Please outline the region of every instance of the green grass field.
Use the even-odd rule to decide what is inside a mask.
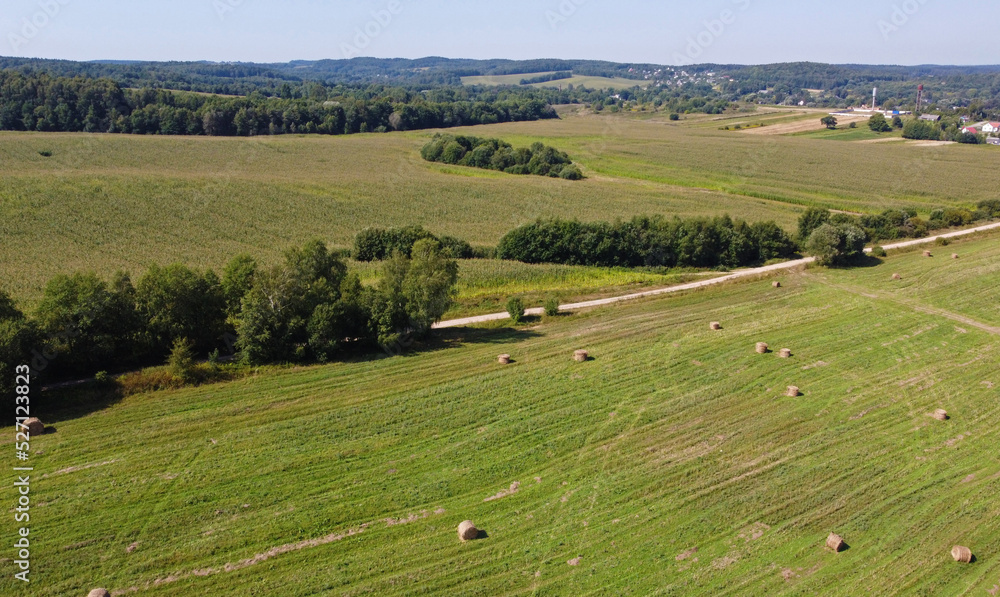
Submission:
[[[914,252],[891,256],[880,266],[845,270],[812,269],[783,275],[780,290],[761,280],[553,318],[518,328],[450,331],[407,356],[270,372],[228,384],[134,396],[87,414],[36,398],[37,410],[57,432],[34,439],[32,501],[33,596],[82,595],[95,586],[142,595],[651,595],[983,595],[1000,583],[1000,536],[992,523],[1000,513],[998,363],[1000,290],[995,283],[1000,251],[995,236],[936,248],[933,260]],[[472,519],[489,537],[462,545],[454,530],[463,519]],[[753,353],[759,341],[794,351],[791,360]],[[828,532],[840,533],[851,548],[837,555],[822,548]],[[948,554],[954,544],[970,546],[978,561],[957,565]],[[575,348],[589,349],[593,361],[575,364],[570,357]],[[0,582],[0,594],[22,591],[7,574]],[[950,411],[946,423],[926,415],[939,407]],[[800,399],[782,396],[788,384],[802,388]],[[512,354],[514,365],[496,365],[499,353]],[[723,322],[722,332],[708,331],[712,320]],[[517,482],[517,491],[487,502]],[[10,517],[0,528],[12,537]]]
[[[459,280],[455,304],[444,317],[448,319],[504,311],[506,300],[512,296],[520,296],[528,308],[541,306],[547,297],[554,296],[564,303],[571,303],[617,295],[634,291],[686,283],[723,274],[712,272],[698,272],[694,270],[657,268],[647,269],[609,268],[547,264],[525,264],[508,260],[459,260]],[[373,284],[380,275],[382,264],[350,262],[349,266],[360,274],[364,283]]]
[[[493,245],[508,230],[541,217],[573,217],[588,221],[626,219],[641,214],[700,216],[728,214],[750,220],[774,219],[791,231],[804,206],[817,205],[850,211],[880,211],[889,207],[913,206],[924,212],[943,205],[971,206],[995,195],[985,181],[993,171],[993,148],[970,146],[923,147],[906,144],[832,144],[818,138],[717,131],[734,116],[689,116],[671,123],[665,114],[587,114],[565,109],[561,120],[476,127],[451,131],[501,137],[519,146],[540,141],[568,152],[589,178],[578,182],[496,173],[424,162],[418,151],[434,131],[328,137],[201,138],[104,135],[2,133],[0,144],[0,285],[27,302],[37,299],[45,282],[57,273],[90,269],[108,277],[119,268],[138,275],[150,265],[180,261],[199,268],[220,268],[235,254],[245,252],[274,262],[287,247],[318,237],[339,248],[350,246],[354,234],[363,227],[421,224],[436,233],[457,236],[480,246]],[[763,115],[738,114],[745,121],[792,122],[813,116],[802,111],[762,108]]]

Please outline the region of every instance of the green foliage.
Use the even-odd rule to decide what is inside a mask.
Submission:
[[[845,265],[849,264],[863,255],[867,236],[863,230],[850,224],[823,224],[811,233],[805,245],[806,252],[815,257],[819,265]]]
[[[185,338],[177,338],[173,344],[167,362],[167,370],[170,374],[186,383],[190,383],[196,380],[196,365],[194,353],[194,346],[192,342]]]
[[[680,119],[680,115],[677,113],[671,113],[669,116],[669,120],[673,121],[677,121]]]
[[[41,336],[35,323],[27,319],[21,311],[17,309],[9,295],[0,289],[0,371],[5,372],[0,377],[0,405],[4,408],[10,407],[3,419],[6,422],[13,412],[14,379],[15,367],[25,365],[33,366],[33,352],[39,348]]]
[[[883,258],[887,257],[887,253],[882,246],[877,246],[872,249],[871,255],[874,257]]]
[[[522,299],[519,297],[510,297],[506,303],[506,310],[514,324],[518,324],[523,321],[525,314],[525,306]]]
[[[868,125],[871,130],[877,133],[888,132],[892,130],[892,128],[890,124],[882,114],[876,113],[868,120]]]
[[[995,218],[1000,217],[1000,200],[994,199],[989,200],[985,200],[978,203],[977,208],[988,215],[988,217]]]
[[[559,297],[551,296],[545,299],[543,306],[544,311],[546,315],[551,316],[555,316],[559,314],[560,310],[560,302],[558,298]]]
[[[56,356],[58,369],[69,372],[85,372],[109,363],[121,367],[135,362],[142,357],[148,346],[144,328],[136,307],[136,296],[130,280],[125,274],[119,274],[110,286],[93,273],[54,276],[46,286],[41,300],[35,311],[35,319],[41,332],[47,339],[46,348],[49,353]]]
[[[418,241],[424,239],[437,239],[433,234],[418,225],[399,228],[382,229],[378,228],[367,228],[356,234],[352,256],[355,260],[364,262],[385,260],[396,253],[401,253],[405,256],[409,256],[413,246]],[[465,252],[465,247],[461,246],[462,241],[455,239],[450,239],[449,249],[453,247],[460,252]]]
[[[742,221],[734,221],[728,217],[689,220],[640,217],[628,222],[584,224],[576,221],[542,220],[515,229],[502,238],[497,249],[497,258],[533,263],[555,263],[612,267],[664,266],[716,267],[721,266],[732,267],[762,262],[778,257],[787,257],[794,253],[795,246],[782,229],[771,221],[750,225]]]
[[[211,270],[201,273],[180,264],[173,264],[165,267],[153,265],[137,283],[135,291],[136,309],[146,323],[147,340],[153,355],[165,355],[177,340],[183,338],[189,339],[198,353],[206,353],[215,347],[225,330],[225,309],[226,301],[220,280]]]
[[[903,137],[908,139],[921,140],[941,140],[942,132],[938,125],[931,122],[914,119],[908,120],[903,128]]]
[[[240,254],[233,258],[224,269],[221,284],[221,289],[226,305],[226,312],[229,318],[233,319],[238,315],[242,301],[253,285],[253,280],[258,268],[257,260],[246,254]]]
[[[539,143],[534,143],[528,148],[515,148],[500,139],[445,135],[439,133],[421,149],[421,155],[425,160],[500,171],[512,174],[530,174],[563,178],[569,180],[578,180],[583,178],[582,173],[572,162],[565,153]]]
[[[836,129],[838,122],[834,116],[830,115],[822,118],[821,122],[826,128],[831,130]]]
[[[317,92],[304,97],[268,97],[257,92],[240,98],[174,92],[161,89],[124,89],[113,80],[59,77],[31,72],[0,71],[0,130],[87,132],[178,135],[247,136],[295,133],[316,133],[334,135],[374,131],[409,130],[556,118],[556,112],[532,90],[514,96],[483,98],[474,101],[445,93],[438,101],[429,101],[427,96],[398,89],[380,89],[376,87],[354,90],[338,88],[331,93],[320,85],[310,83]]]
[[[800,217],[798,223],[798,238],[804,241],[809,238],[813,231],[830,220],[830,211],[826,209],[814,207],[809,207]]]
[[[893,128],[898,129],[903,129],[904,125],[902,118],[898,115],[894,115],[891,122]]]

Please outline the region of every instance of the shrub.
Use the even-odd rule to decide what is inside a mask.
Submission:
[[[875,114],[868,120],[868,125],[871,130],[878,133],[891,131],[892,127],[882,114]]]
[[[936,245],[939,246],[946,246],[950,245],[950,240],[947,238],[938,238],[936,241]]]
[[[186,338],[178,338],[173,344],[171,352],[167,361],[167,370],[170,374],[186,383],[189,383],[195,380],[196,367],[192,342]]]
[[[671,113],[669,116],[669,120],[673,121],[677,121],[680,119],[680,115],[677,113]]]
[[[850,129],[856,129],[857,127],[857,122],[852,122],[848,125]]]
[[[476,253],[472,246],[468,242],[449,236],[442,236],[439,240],[442,248],[454,259],[471,259],[475,257]]]
[[[560,171],[559,176],[564,179],[569,180],[580,180],[584,177],[581,171],[576,165],[567,165]]]
[[[800,216],[798,223],[798,230],[799,238],[804,241],[809,238],[813,231],[830,220],[830,211],[824,208],[810,207]]]
[[[433,234],[418,225],[399,228],[382,229],[378,228],[367,228],[361,231],[356,235],[352,255],[355,260],[363,262],[378,261],[387,259],[397,252],[409,257],[413,246],[418,241],[424,239],[432,239],[437,240]],[[450,239],[454,245],[463,242],[456,239]]]
[[[506,309],[512,320],[516,324],[522,323],[525,313],[525,307],[521,298],[517,297],[510,297],[506,303]]]
[[[543,306],[545,314],[549,316],[555,316],[559,314],[560,303],[558,298],[553,296],[549,296],[545,301]]]
[[[38,152],[39,155],[43,157],[50,157],[54,154],[51,151],[47,150],[42,150]]]
[[[810,255],[814,256],[820,265],[842,265],[847,264],[863,255],[864,246],[867,241],[866,233],[858,227],[848,224],[835,225],[829,224],[824,224],[812,232],[806,244],[806,250]]]
[[[1000,217],[1000,200],[985,200],[980,202],[977,206],[977,208],[989,214],[989,217],[996,218]]]
[[[872,249],[871,255],[875,257],[883,258],[887,256],[887,252],[885,250],[882,246],[877,246]]]

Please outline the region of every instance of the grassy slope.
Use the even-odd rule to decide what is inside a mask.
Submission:
[[[979,182],[991,176],[993,148],[968,146],[917,147],[899,143],[876,144],[830,143],[822,139],[741,134],[716,130],[732,118],[687,116],[680,122],[668,122],[665,115],[568,115],[563,120],[475,127],[453,131],[502,137],[520,146],[540,140],[568,151],[591,178],[580,183],[425,163],[417,152],[432,132],[336,137],[287,137],[244,139],[0,133],[0,283],[22,298],[37,297],[44,282],[56,273],[90,268],[107,275],[122,267],[138,274],[152,263],[183,261],[193,266],[219,268],[235,253],[247,252],[272,261],[287,247],[316,236],[341,247],[349,245],[355,232],[363,227],[421,223],[438,233],[456,235],[479,245],[493,244],[509,229],[540,217],[557,216],[606,221],[640,214],[715,215],[726,213],[751,220],[774,219],[791,230],[802,206],[815,204],[852,211],[878,211],[891,206],[915,206],[924,211],[945,204],[973,205],[993,192]],[[739,116],[749,122],[812,118],[807,113],[766,109],[770,114]],[[41,149],[55,152],[50,159],[38,155]]]
[[[998,336],[913,307],[940,306],[1000,327],[998,303],[995,275],[1000,246],[990,238],[952,246],[962,260],[924,259],[916,253],[890,257],[885,266],[853,270],[812,270],[783,277],[784,289],[772,289],[766,280],[547,320],[540,327],[446,335],[436,347],[404,357],[286,371],[219,386],[132,397],[95,414],[54,420],[59,432],[35,440],[34,464],[48,476],[32,485],[36,596],[78,594],[94,586],[139,587],[141,595],[270,594],[588,594],[981,595],[1000,581],[1000,535],[989,522],[1000,514],[997,418]],[[288,544],[352,531],[363,532],[222,573],[217,570]],[[490,538],[462,545],[454,535],[458,521],[473,518]],[[953,563],[947,552],[956,543],[972,547],[979,561],[970,566]],[[840,532],[852,548],[836,556],[821,549],[828,532]],[[791,361],[752,352],[758,340],[795,351]],[[576,365],[569,357],[575,348],[588,348],[596,360]],[[496,501],[482,501],[518,480],[518,493]],[[517,364],[502,368],[493,363],[500,351],[512,353]],[[953,417],[938,423],[925,414],[943,406]],[[781,397],[789,383],[804,389],[801,399]],[[968,302],[947,301],[957,280]],[[709,320],[723,321],[723,332],[709,332]],[[58,475],[60,469],[111,462]],[[4,577],[0,592],[12,590],[12,579]],[[416,515],[407,525],[386,522]],[[176,582],[151,584],[174,574]]]

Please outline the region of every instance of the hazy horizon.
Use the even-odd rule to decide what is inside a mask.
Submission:
[[[1000,6],[968,2],[944,4],[923,0],[845,0],[835,5],[808,5],[790,0],[713,0],[701,3],[636,1],[612,3],[593,0],[510,1],[499,7],[446,0],[361,0],[344,5],[308,0],[178,0],[170,4],[138,5],[120,0],[10,0],[0,19],[4,39],[0,55],[70,60],[191,61],[273,63],[358,57],[415,59],[434,56],[476,59],[573,59],[680,66],[691,64],[757,64],[812,62],[831,64],[984,66],[996,64],[993,25],[1000,17]]]

